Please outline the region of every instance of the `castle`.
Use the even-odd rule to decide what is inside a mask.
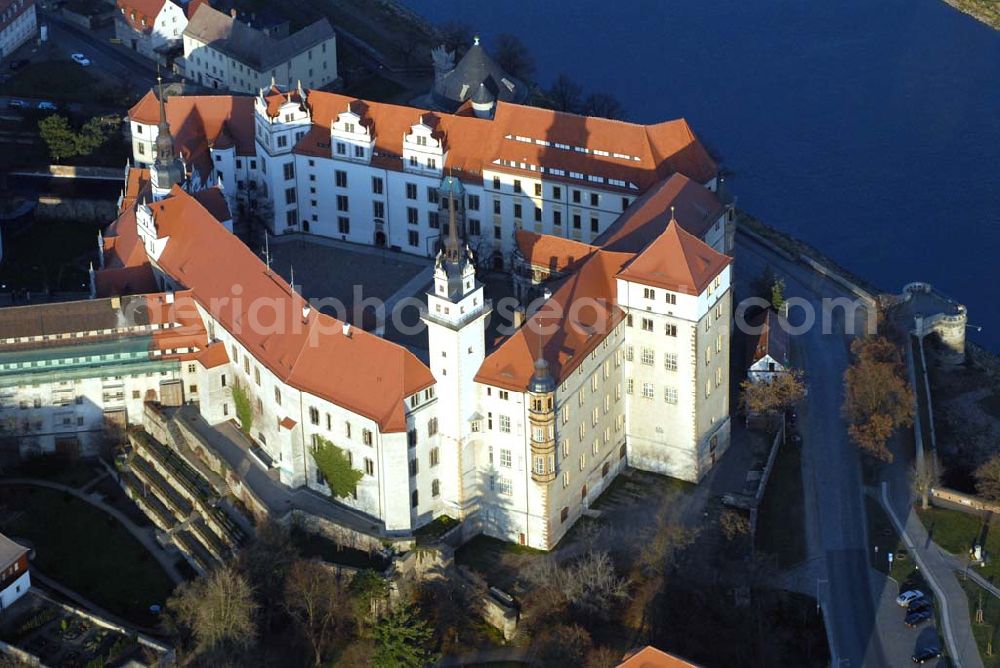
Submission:
[[[81,397],[82,385],[34,365],[10,369],[4,358],[26,344],[59,359],[75,358],[74,346],[141,335],[135,358],[162,365],[160,378],[138,366],[110,376],[123,387],[114,397],[192,402],[212,425],[235,418],[234,386],[247,392],[254,414],[250,435],[288,485],[330,493],[310,451],[322,439],[339,447],[363,477],[341,502],[370,517],[385,535],[405,535],[443,514],[462,520],[465,537],[480,533],[549,550],[626,465],[698,482],[729,445],[729,359],[732,312],[732,209],[719,192],[715,165],[683,120],[645,126],[564,114],[497,101],[494,114],[482,118],[464,108],[445,114],[352,99],[338,94],[272,88],[255,96],[145,97],[130,113],[135,167],[129,167],[118,218],[100,239],[100,263],[91,274],[95,303],[117,318],[128,299],[139,299],[153,316],[111,327],[68,322],[0,340],[1,416],[47,410],[58,392]],[[426,354],[420,354],[319,312],[231,233],[232,219],[257,214],[275,234],[292,230],[434,256],[433,282],[425,298]],[[497,342],[486,341],[491,303],[478,276],[483,265],[512,272],[513,289],[528,307],[513,333]],[[140,423],[142,408],[123,402],[120,420]],[[88,394],[99,412],[120,409]],[[41,450],[55,445],[39,437]]]

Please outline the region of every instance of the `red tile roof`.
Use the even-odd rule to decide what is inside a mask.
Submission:
[[[223,222],[231,220],[232,216],[229,206],[222,192],[217,188],[208,188],[193,193],[192,196],[218,221]]]
[[[698,668],[697,665],[689,662],[650,646],[647,646],[638,651],[625,656],[625,660],[616,668]]]
[[[221,95],[187,96],[167,96],[165,106],[168,123],[180,154],[189,165],[198,169],[204,179],[213,169],[208,148],[219,142],[219,148],[234,146],[238,155],[244,156],[255,155],[255,118],[253,109],[254,98],[245,96]],[[159,103],[156,94],[151,90],[129,110],[130,120],[147,125],[156,125],[159,121]]]
[[[554,272],[563,272],[569,270],[577,265],[595,251],[597,247],[577,241],[551,235],[540,234],[524,230],[517,230],[515,234],[515,239],[519,252],[531,265],[548,268]]]
[[[696,296],[702,293],[712,280],[731,262],[731,258],[716,251],[696,237],[683,230],[676,221],[671,221],[663,233],[650,244],[619,274],[620,278],[630,281]]]
[[[154,22],[167,0],[117,0],[117,6],[121,12],[122,17],[130,27],[139,32],[151,32]]]
[[[677,173],[647,191],[639,198],[603,233],[595,240],[595,244],[614,250],[637,252],[661,235],[670,219],[672,206],[674,216],[683,229],[702,239],[710,227],[724,211],[725,207],[712,191],[683,174]]]
[[[541,352],[549,364],[550,371],[558,382],[571,373],[624,317],[624,313],[616,304],[617,285],[615,276],[631,258],[632,254],[598,250],[589,257],[576,272],[568,276],[536,313],[496,350],[487,357],[476,375],[476,381],[516,391],[524,391],[534,370],[534,361]]]
[[[354,327],[345,335],[340,321],[311,309],[303,316],[307,303],[237,238],[228,232],[197,199],[175,187],[168,198],[150,205],[160,237],[170,237],[156,264],[176,281],[189,288],[194,299],[243,344],[252,355],[286,383],[375,420],[383,432],[406,431],[404,398],[434,384],[434,379],[428,368],[406,349]],[[135,216],[122,215],[116,223],[119,238],[137,234]]]
[[[199,353],[197,359],[204,368],[214,368],[229,363],[229,356],[227,351],[225,345],[220,342],[211,343]]]

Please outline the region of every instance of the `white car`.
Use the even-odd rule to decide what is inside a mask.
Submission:
[[[41,110],[52,111],[56,111],[57,107],[54,103],[47,101],[42,101],[37,104],[37,109]]]
[[[84,54],[80,53],[71,53],[71,59],[78,64],[84,67],[90,66],[91,62]]]
[[[909,590],[904,592],[903,592],[897,597],[896,602],[900,607],[907,607],[912,602],[919,599],[923,599],[924,595],[920,590]]]

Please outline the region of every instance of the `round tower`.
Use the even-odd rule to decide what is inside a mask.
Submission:
[[[531,378],[528,389],[529,399],[529,411],[528,415],[530,424],[532,465],[531,463],[532,479],[539,483],[548,483],[556,478],[555,456],[555,383],[549,371],[548,363],[540,356],[535,363],[534,373]]]

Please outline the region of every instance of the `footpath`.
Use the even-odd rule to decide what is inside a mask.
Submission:
[[[937,599],[943,634],[948,653],[954,665],[960,668],[981,668],[983,663],[973,634],[967,596],[957,581],[950,556],[932,542],[926,530],[915,513],[909,513],[904,524],[899,518],[889,500],[887,483],[883,482],[880,498],[883,507],[903,539],[906,546]]]

